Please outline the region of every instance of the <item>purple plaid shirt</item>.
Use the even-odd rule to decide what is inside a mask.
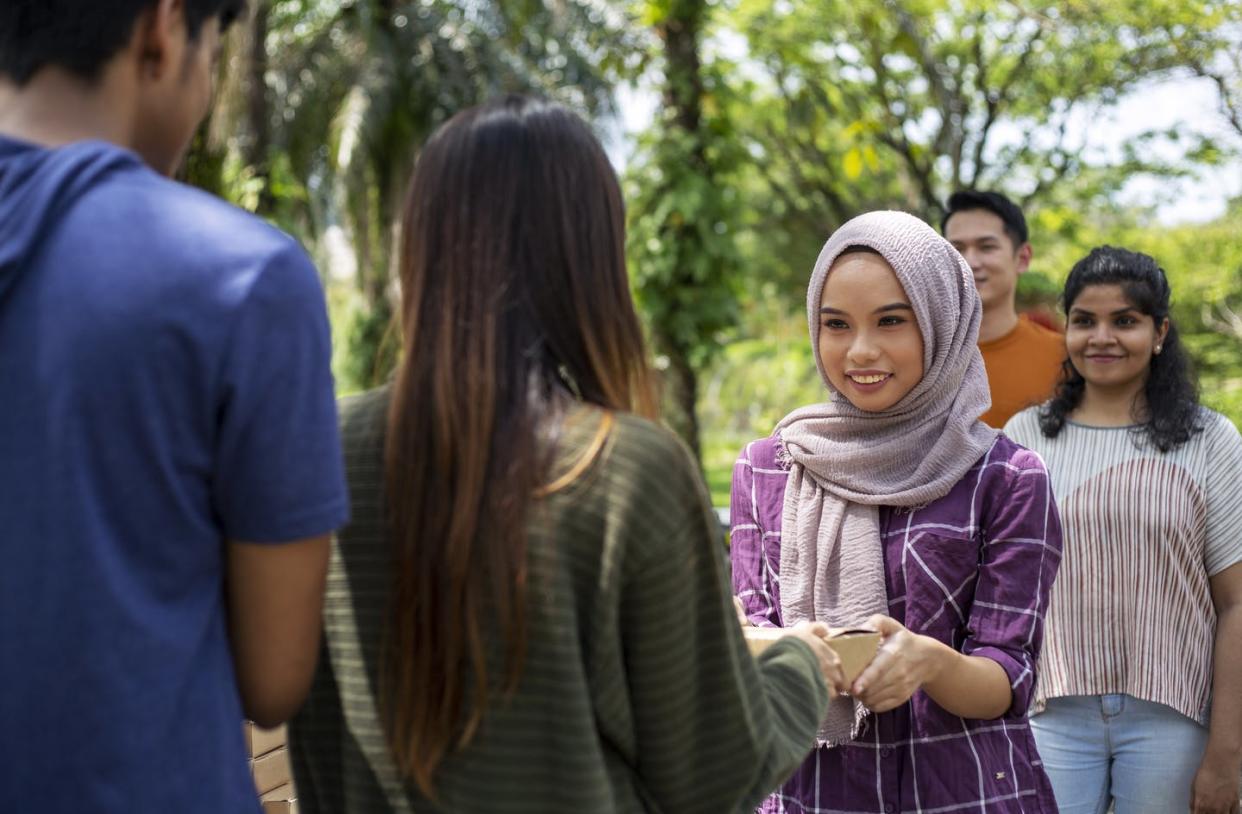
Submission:
[[[1039,456],[1002,436],[947,495],[918,510],[883,507],[879,515],[884,554],[889,614],[914,632],[931,636],[964,653],[994,659],[1009,675],[1014,703],[1005,715],[995,720],[962,719],[945,711],[921,691],[897,710],[870,716],[857,739],[837,748],[818,748],[783,786],[759,807],[764,814],[875,814],[897,812],[1057,812],[1056,804],[1026,719],[1050,589],[1060,561],[1061,529],[1045,466]],[[782,510],[788,470],[776,460],[776,440],[768,437],[748,444],[734,467],[731,502],[733,586],[754,625],[780,626],[779,577]]]

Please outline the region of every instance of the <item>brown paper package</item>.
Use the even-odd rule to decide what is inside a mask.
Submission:
[[[872,660],[880,643],[880,634],[874,631],[857,629],[832,629],[826,642],[836,653],[841,662],[847,681],[852,682]],[[757,655],[779,638],[787,634],[789,630],[782,628],[745,626],[742,630],[752,654]]]

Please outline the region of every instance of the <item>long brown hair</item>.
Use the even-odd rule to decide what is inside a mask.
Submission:
[[[560,106],[523,97],[509,97],[457,114],[428,141],[417,162],[404,212],[400,275],[402,285],[403,355],[393,387],[385,450],[387,489],[395,570],[380,694],[390,747],[398,766],[427,796],[434,796],[434,773],[448,753],[469,743],[489,703],[517,688],[527,641],[527,559],[525,518],[534,495],[548,477],[551,455],[546,439],[575,397],[606,409],[654,414],[651,380],[625,271],[623,204],[617,179],[600,145],[584,122]],[[503,649],[500,669],[487,661]]]

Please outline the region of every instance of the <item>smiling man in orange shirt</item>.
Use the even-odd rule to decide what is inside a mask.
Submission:
[[[969,264],[982,302],[982,316],[978,343],[985,363],[993,406],[980,417],[985,423],[998,428],[1021,409],[1047,400],[1053,393],[1065,355],[1064,337],[1016,312],[1017,277],[1028,269],[1032,254],[1026,222],[1021,209],[1000,193],[970,190],[955,192],[949,199],[941,226],[943,234]]]

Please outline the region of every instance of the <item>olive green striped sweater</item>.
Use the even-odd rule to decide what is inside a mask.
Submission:
[[[291,749],[300,805],[305,814],[376,814],[387,811],[539,814],[633,812],[680,814],[748,811],[798,765],[810,749],[828,696],[810,649],[799,640],[783,640],[755,660],[747,651],[733,611],[719,536],[698,471],[684,447],[663,429],[635,417],[619,415],[602,454],[569,487],[539,501],[528,522],[532,587],[529,643],[523,676],[512,702],[488,709],[481,729],[468,747],[450,756],[437,773],[437,804],[427,801],[393,769],[376,712],[377,665],[388,597],[391,564],[383,530],[383,432],[388,393],[381,389],[342,402],[342,423],[353,518],[335,543],[325,608],[325,639],[310,699],[291,725]],[[578,455],[598,425],[599,414],[581,407],[562,441],[562,461]]]

